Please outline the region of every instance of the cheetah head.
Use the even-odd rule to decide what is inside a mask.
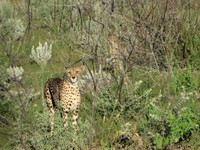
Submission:
[[[73,84],[78,82],[80,75],[82,72],[84,68],[85,67],[69,67],[71,68],[65,67],[66,71],[65,69],[65,72],[69,81]]]
[[[117,42],[118,38],[114,35],[110,35],[108,38],[108,41],[112,44],[118,43]]]

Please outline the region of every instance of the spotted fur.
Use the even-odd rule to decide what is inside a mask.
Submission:
[[[62,115],[64,126],[65,127],[67,126],[68,114],[71,113],[73,114],[73,126],[76,127],[77,123],[79,109],[81,102],[81,97],[79,88],[78,83],[80,76],[81,72],[83,71],[83,67],[73,67],[69,68],[65,68],[65,77],[64,79],[56,78],[52,78],[47,81],[45,85],[44,93],[46,100],[47,107],[49,108],[50,114],[50,122],[51,130],[53,133],[54,123],[54,116],[55,110],[56,108],[60,110]]]

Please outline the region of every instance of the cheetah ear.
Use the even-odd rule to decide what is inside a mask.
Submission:
[[[65,72],[69,72],[68,71],[70,67],[68,66],[65,67]]]
[[[81,66],[80,68],[81,72],[84,72],[85,70],[85,66]]]

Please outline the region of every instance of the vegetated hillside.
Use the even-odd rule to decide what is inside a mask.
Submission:
[[[179,149],[183,148],[194,149],[200,149],[200,127],[200,103],[199,99],[200,63],[200,2],[193,0],[188,1],[174,0],[151,0],[147,1],[103,0],[94,1],[84,0],[2,0],[0,4],[0,113],[0,148],[5,149],[122,149]],[[63,77],[64,66],[78,66],[85,65],[86,69],[81,80],[82,101],[78,127],[76,135],[69,124],[69,129],[65,130],[58,112],[56,116],[56,125],[53,137],[49,131],[48,111],[43,96],[43,87],[47,79],[53,77]]]

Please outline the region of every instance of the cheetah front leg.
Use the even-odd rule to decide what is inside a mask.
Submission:
[[[76,111],[73,111],[73,122],[72,123],[74,130],[77,130],[77,126],[78,114],[78,110],[74,110]],[[68,115],[69,111],[63,111],[63,116],[62,114],[64,127],[65,129],[68,125]]]
[[[63,121],[64,127],[65,129],[68,125],[68,111],[64,111],[63,114]]]
[[[73,112],[73,120],[72,124],[75,131],[77,131],[77,127],[78,117],[78,109],[74,111]]]

